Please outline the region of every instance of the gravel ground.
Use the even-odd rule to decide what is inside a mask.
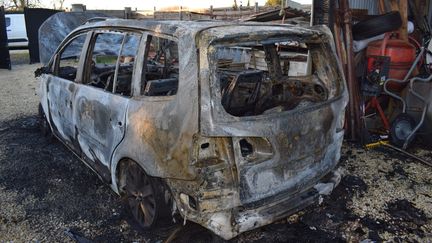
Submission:
[[[189,223],[184,227],[177,225],[149,232],[143,232],[130,225],[130,216],[123,208],[121,199],[105,185],[83,164],[79,161],[59,142],[49,140],[40,134],[36,117],[38,100],[36,93],[38,83],[32,73],[39,65],[18,64],[13,66],[12,71],[0,70],[0,187],[0,242],[8,241],[21,242],[37,241],[50,242],[74,242],[67,234],[97,242],[162,242],[173,232],[178,231],[176,241],[209,242],[220,241],[207,231],[196,225]],[[342,158],[340,164],[346,174],[338,188],[319,205],[312,206],[280,222],[243,234],[231,241],[235,242],[340,241],[340,242],[369,240],[378,241],[432,242],[432,175],[430,168],[390,150],[382,148],[367,151],[350,144],[344,144]],[[418,144],[412,151],[426,158],[432,159],[431,149]],[[12,60],[16,63],[25,63],[21,54],[12,55]]]

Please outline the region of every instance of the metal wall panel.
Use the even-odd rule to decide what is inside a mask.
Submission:
[[[377,0],[349,0],[349,2],[350,8],[355,9],[368,9],[368,14],[371,15],[379,15],[378,2]]]
[[[8,41],[6,27],[5,14],[4,7],[0,5],[0,68],[5,69],[11,69],[10,55],[9,52],[8,45]]]
[[[30,59],[30,63],[36,63],[40,62],[39,55],[39,44],[38,31],[43,22],[47,19],[52,15],[60,11],[57,10],[37,8],[24,8],[25,19],[28,39],[30,44],[28,44]]]

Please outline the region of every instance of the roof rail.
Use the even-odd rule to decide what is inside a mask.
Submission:
[[[94,17],[92,18],[91,18],[87,20],[86,21],[85,23],[84,21],[82,25],[90,23],[98,22],[107,20],[113,18],[111,17]]]

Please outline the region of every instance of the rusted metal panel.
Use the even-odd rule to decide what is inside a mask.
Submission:
[[[368,14],[371,15],[378,15],[379,13],[378,5],[378,1],[374,0],[349,0],[349,7],[352,9],[364,9],[368,10]]]

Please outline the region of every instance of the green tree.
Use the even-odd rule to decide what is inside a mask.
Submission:
[[[282,0],[267,0],[265,5],[268,6],[281,6],[282,2]]]

